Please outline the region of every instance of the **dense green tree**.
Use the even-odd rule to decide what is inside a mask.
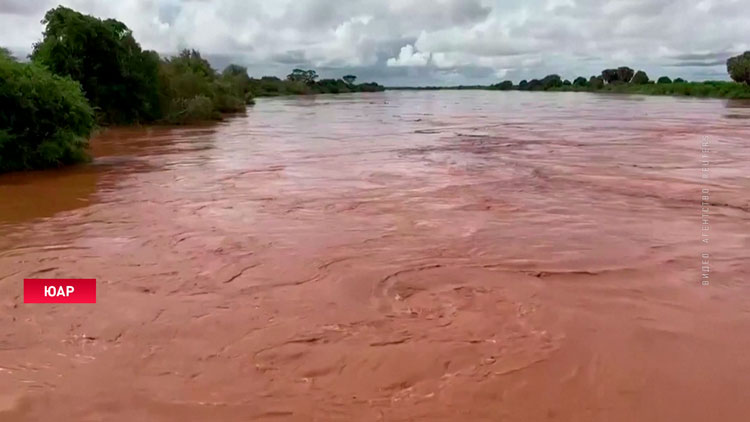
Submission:
[[[351,92],[350,87],[344,80],[340,79],[323,79],[311,85],[314,91],[320,93],[334,93],[334,94]]]
[[[366,82],[368,83],[364,83],[357,85],[357,90],[361,92],[381,92],[385,90],[385,87],[375,82]]]
[[[675,78],[677,79],[674,79],[673,83],[685,83],[686,81],[684,79],[680,78]]]
[[[230,64],[219,76],[206,59],[196,50],[185,49],[176,56],[162,60],[159,70],[160,84],[160,95],[164,122],[180,124],[219,119],[222,113],[242,112],[246,103],[252,103],[250,80],[244,67]]]
[[[618,81],[618,76],[617,69],[606,69],[602,71],[601,78],[607,83],[614,83]]]
[[[627,83],[631,82],[633,77],[634,77],[635,71],[631,68],[626,66],[622,66],[617,69],[618,80],[623,83]]]
[[[564,86],[571,86],[572,84],[570,80],[566,79],[565,79],[562,84]]]
[[[528,84],[528,89],[534,91],[538,90],[542,90],[544,89],[544,85],[541,80],[536,79],[532,79]]]
[[[318,77],[318,73],[314,70],[295,69],[287,76],[287,80],[294,82],[301,82],[307,84],[312,84]]]
[[[216,72],[207,60],[202,57],[199,51],[192,49],[183,49],[176,57],[172,57],[169,61],[170,65],[175,68],[179,72],[189,72],[205,78],[212,79],[216,77]]]
[[[69,78],[55,75],[37,64],[17,62],[4,53],[0,53],[0,172],[55,167],[82,161],[87,158],[86,151],[89,136],[94,126],[94,117],[93,112],[81,90],[81,85]]]
[[[735,81],[741,83],[750,84],[750,51],[747,51],[742,54],[728,59],[727,62],[727,70],[731,78]]]
[[[648,76],[644,71],[640,70],[635,73],[630,82],[634,84],[640,85],[647,84],[651,81],[650,80]]]
[[[524,79],[519,82],[518,88],[521,90],[527,90],[528,88],[528,81]]]
[[[235,96],[244,99],[245,103],[250,104],[254,103],[251,88],[251,80],[247,72],[247,68],[234,64],[229,64],[222,72],[221,80],[227,83],[231,86]]]
[[[603,80],[608,84],[619,83],[629,83],[632,79],[634,75],[633,69],[624,66],[616,69],[607,69],[603,70],[601,75]]]
[[[575,78],[573,82],[573,85],[581,87],[585,87],[588,86],[588,82],[587,82],[586,78],[582,77],[578,76],[580,77]]]
[[[358,78],[354,75],[349,74],[342,77],[342,78],[346,83],[350,85],[354,83],[354,81]]]
[[[659,78],[658,77],[657,84],[671,84],[672,82],[672,80],[670,78],[666,76],[663,76]]]
[[[126,25],[114,19],[103,20],[79,13],[62,5],[47,12],[42,22],[45,26],[42,41],[34,45],[31,57],[33,61],[46,67],[56,74],[70,77],[81,84],[86,96],[95,108],[101,120],[107,123],[124,123],[153,120],[160,115],[158,96],[158,55],[153,52],[143,51]]]
[[[604,87],[604,78],[602,77],[595,76],[591,76],[588,83],[589,87],[595,90],[600,89]]]
[[[6,48],[2,47],[0,47],[0,55],[4,56],[13,60],[15,60],[15,58],[10,50]]]
[[[513,88],[513,82],[508,80],[506,80],[496,85],[496,88],[500,90],[512,90]]]
[[[546,76],[540,81],[542,88],[546,90],[551,88],[555,88],[563,86],[563,82],[560,76],[556,74],[552,74]]]

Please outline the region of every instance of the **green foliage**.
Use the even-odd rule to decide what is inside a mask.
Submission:
[[[675,78],[677,79],[674,79],[673,83],[685,83],[686,81],[684,79],[680,78]]]
[[[548,75],[541,80],[541,85],[542,89],[547,90],[553,88],[557,88],[563,86],[563,82],[560,76],[556,74]]]
[[[607,69],[603,70],[601,75],[603,80],[608,84],[619,83],[629,83],[632,79],[634,75],[633,69],[624,66],[616,69]]]
[[[15,58],[11,52],[11,51],[6,48],[2,47],[0,47],[0,56],[4,56],[10,59],[15,60]]]
[[[312,84],[318,77],[316,70],[310,70],[294,69],[287,77],[287,81],[297,82],[301,82],[307,84]]]
[[[650,80],[648,76],[644,71],[640,70],[635,73],[630,82],[634,84],[639,85],[647,84],[651,81]]]
[[[617,69],[606,69],[602,71],[601,78],[607,83],[614,83],[618,81],[618,78]]]
[[[603,77],[592,76],[589,80],[588,85],[592,90],[596,90],[600,89],[604,87],[604,83],[605,81]]]
[[[332,93],[336,94],[341,93],[346,93],[350,92],[348,84],[344,81],[340,79],[323,79],[315,83],[311,86],[312,90],[317,93]]]
[[[566,79],[563,82],[563,86],[571,86],[572,84],[570,80]]]
[[[158,96],[158,56],[155,52],[142,51],[127,25],[113,19],[103,20],[80,13],[62,6],[47,11],[42,23],[46,25],[42,41],[34,45],[32,56],[33,61],[46,67],[57,75],[68,76],[82,85],[85,95],[96,110],[100,120],[105,123],[128,123],[153,120],[160,115]]]
[[[252,96],[250,92],[250,80],[244,67],[237,65],[230,65],[219,75],[197,50],[183,50],[179,55],[162,61],[160,67],[160,95],[163,114],[162,121],[173,124],[183,124],[201,121],[221,119],[221,113],[243,112],[246,103],[252,104]]]
[[[6,54],[0,54],[0,172],[56,167],[86,160],[87,139],[94,127],[94,117],[93,112],[82,92],[80,85],[70,79],[54,75],[47,70],[35,64],[19,63],[13,60]]]
[[[208,80],[212,80],[216,77],[216,73],[207,60],[203,58],[198,50],[190,49],[183,49],[178,55],[169,59],[169,64],[179,73],[191,73]]]
[[[628,67],[624,66],[617,69],[618,81],[623,83],[627,83],[631,82],[633,77],[634,77],[634,70]]]
[[[727,69],[730,76],[734,81],[741,83],[750,84],[750,51],[747,51],[742,54],[728,59],[727,62]]]
[[[490,85],[490,89],[506,91],[511,90],[515,87],[514,86],[512,81],[506,80],[494,85]]]
[[[366,82],[368,83],[363,83],[356,86],[356,89],[360,92],[381,92],[385,90],[385,87],[375,82]]]
[[[583,77],[578,76],[580,77],[575,78],[572,85],[580,87],[584,87],[588,86],[588,84],[587,80]]]
[[[663,76],[659,78],[658,77],[657,84],[671,84],[672,82],[672,80],[670,78],[666,76]]]
[[[259,79],[250,78],[249,86],[251,94],[256,97],[291,95],[302,95],[332,93],[365,92],[377,92],[382,91],[386,88],[378,84],[373,82],[357,84],[349,83],[342,79],[324,79],[316,82],[305,81],[296,76],[282,80],[277,77],[265,76]],[[303,71],[306,72],[315,72],[313,71]]]
[[[251,90],[251,80],[247,72],[247,68],[234,64],[230,64],[223,70],[221,78],[224,83],[229,84],[234,95],[244,100],[245,104],[253,104],[254,102]]]
[[[544,88],[543,82],[537,79],[533,79],[526,84],[526,89],[529,90],[534,91],[543,90]]]
[[[349,74],[342,77],[342,78],[346,83],[350,85],[354,83],[354,81],[358,78],[354,75]]]

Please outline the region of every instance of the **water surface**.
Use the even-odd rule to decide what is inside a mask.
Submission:
[[[128,128],[107,130],[93,141],[93,164],[56,171],[0,176],[0,414],[16,421],[38,420],[54,412],[60,420],[345,420],[664,421],[743,420],[750,410],[750,310],[748,288],[750,155],[747,104],[723,101],[613,95],[468,91],[400,92],[262,99],[245,114],[211,126],[184,128]],[[24,277],[83,277],[98,279],[98,304],[34,306],[21,303]],[[701,189],[709,189],[709,244],[702,243]],[[709,179],[702,179],[701,141],[710,144]],[[701,257],[710,253],[710,285],[701,285]]]

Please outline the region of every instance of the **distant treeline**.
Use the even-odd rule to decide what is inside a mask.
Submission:
[[[160,57],[156,52],[143,50],[126,25],[114,19],[103,20],[60,6],[47,12],[42,22],[45,26],[42,40],[35,44],[28,63],[19,62],[5,49],[0,48],[0,172],[53,167],[83,161],[86,157],[88,139],[96,125],[153,123],[182,124],[219,119],[225,113],[241,112],[258,96],[377,91],[385,89],[376,83],[354,84],[357,76],[347,75],[340,79],[319,79],[315,70],[294,69],[284,81],[274,77],[250,78],[245,67],[233,63],[218,73],[198,51],[187,49],[172,57]]]
[[[356,92],[373,92],[384,91],[384,87],[374,82],[355,84],[356,75],[346,75],[339,79],[322,79],[315,81],[318,77],[317,73],[313,70],[294,69],[284,80],[273,76],[265,76],[261,78],[249,78],[249,90],[252,95],[258,97],[262,97],[288,95],[299,95],[333,93],[332,94]]]
[[[486,87],[491,90],[552,91],[581,91],[623,93],[654,95],[673,95],[741,99],[750,98],[750,51],[742,55],[731,58],[727,61],[727,68],[731,76],[736,82],[717,81],[689,82],[679,78],[673,80],[668,77],[663,76],[654,81],[642,70],[637,71],[625,66],[614,69],[604,69],[600,75],[592,76],[588,78],[578,77],[572,81],[562,79],[559,75],[551,74],[541,79],[523,80],[516,85],[511,81],[505,81]]]
[[[670,95],[738,99],[750,99],[750,52],[746,52],[741,55],[727,59],[727,69],[730,76],[735,82],[719,81],[689,82],[681,78],[672,79],[664,75],[653,81],[643,70],[636,71],[626,66],[603,70],[601,74],[588,77],[577,77],[572,81],[562,78],[555,73],[540,79],[523,80],[516,84],[508,80],[492,85],[427,86],[417,87],[388,87],[387,90],[470,90],[483,89],[507,91],[513,90],[524,91],[558,91],[623,93],[653,95]]]

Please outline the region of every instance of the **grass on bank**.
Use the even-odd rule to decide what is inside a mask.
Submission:
[[[682,96],[708,98],[743,99],[750,99],[750,86],[741,83],[722,81],[707,81],[705,82],[684,82],[637,84],[614,84],[606,85],[600,88],[594,88],[569,85],[547,89],[548,91],[567,92],[593,92],[650,95],[677,96]]]

